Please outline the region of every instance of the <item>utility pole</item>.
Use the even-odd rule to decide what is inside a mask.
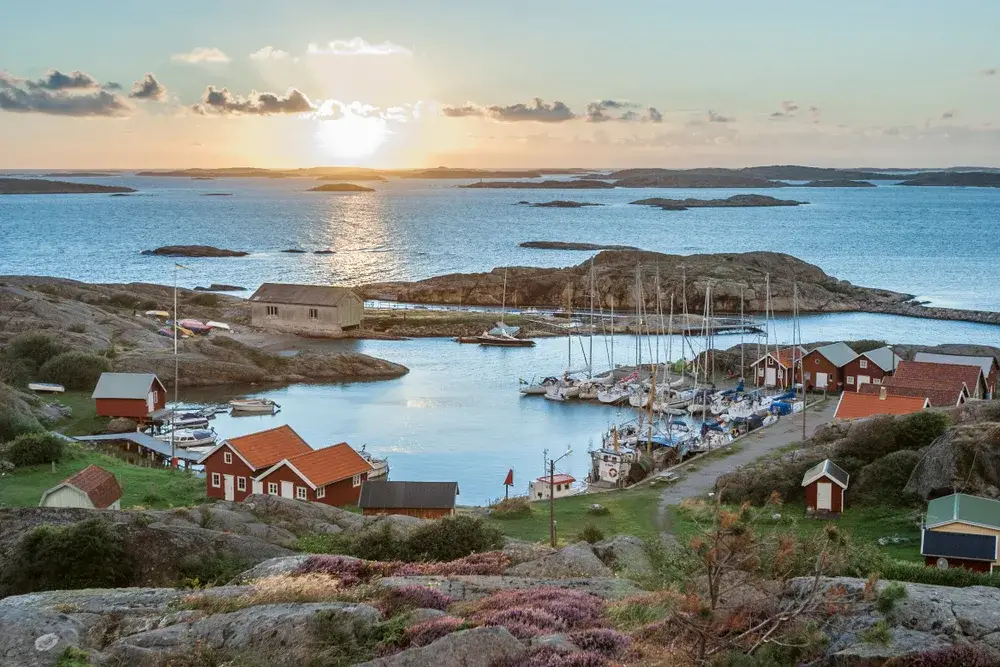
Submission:
[[[171,466],[175,465],[176,454],[175,437],[175,432],[176,420],[174,416],[178,403],[179,366],[178,355],[178,329],[179,325],[178,320],[178,288],[177,269],[181,266],[175,262],[174,269],[173,312],[173,338],[175,375],[174,380],[174,411],[168,412],[171,423],[171,437],[170,441],[171,449]]]
[[[555,463],[572,453],[572,450],[568,448],[565,454],[557,458],[548,461],[549,491],[549,511],[550,545],[554,548],[556,545],[556,528],[554,507],[554,485]],[[547,459],[547,450],[545,450],[545,455]]]

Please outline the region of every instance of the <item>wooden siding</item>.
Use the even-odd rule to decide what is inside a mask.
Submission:
[[[827,511],[817,509],[817,498],[818,494],[817,487],[819,483],[823,482],[831,484],[831,509],[828,511],[838,514],[843,512],[845,498],[844,495],[845,490],[828,478],[823,477],[813,482],[805,487],[806,497],[806,507],[811,508],[817,511]]]
[[[356,505],[360,497],[361,488],[368,473],[361,473],[361,483],[357,487],[353,487],[353,479],[349,478],[325,486],[325,497],[317,497],[317,491],[312,488],[288,466],[283,466],[264,477],[260,478],[263,488],[263,493],[268,494],[268,483],[275,483],[279,486],[277,495],[281,496],[281,482],[289,482],[293,484],[292,498],[297,498],[295,488],[300,486],[306,489],[306,500],[325,504],[333,506]]]
[[[873,384],[881,384],[886,377],[889,377],[894,373],[885,371],[875,363],[863,356],[860,356],[847,364],[842,368],[843,388],[846,391],[857,391],[859,386],[857,382],[858,375],[870,377]],[[861,368],[861,361],[867,361],[867,368]],[[846,381],[851,377],[851,382]]]
[[[803,371],[805,379],[799,378],[800,368],[795,368],[796,378],[810,390],[842,391],[843,387],[843,377],[840,369],[831,362],[817,350],[814,350],[803,357]],[[817,377],[818,373],[827,373],[827,383],[824,387],[817,384]]]
[[[1000,530],[981,526],[973,525],[956,521],[931,528],[931,530],[938,532],[969,534],[996,536],[1000,537]]]
[[[979,561],[956,558],[946,558],[949,568],[954,568],[959,567],[977,572],[986,573],[990,572],[992,568],[992,564],[987,561]],[[925,561],[926,566],[936,568],[938,557],[926,556]]]
[[[311,335],[340,335],[344,331],[359,327],[363,319],[364,301],[354,293],[344,296],[338,306],[316,306],[293,304],[285,304],[259,301],[251,303],[251,321],[253,326],[279,331]],[[277,315],[268,315],[268,308],[277,308]],[[310,317],[311,311],[315,311],[316,317]]]
[[[766,358],[757,363],[751,365],[754,375],[754,384],[757,386],[764,386],[767,378],[767,369],[775,369],[776,382],[775,386],[783,388],[788,388],[792,385],[793,371],[785,368],[778,364],[772,356],[767,356]],[[760,375],[758,369],[764,369],[765,375]],[[793,373],[798,373],[796,369]]]
[[[94,509],[93,504],[88,495],[77,489],[68,486],[64,486],[49,495],[42,506],[47,507],[74,508],[83,508]]]
[[[233,475],[234,501],[241,502],[252,493],[252,483],[253,475],[258,472],[248,466],[229,446],[221,447],[205,460],[204,465],[206,476],[206,495],[211,498],[225,499],[225,480],[224,475]],[[240,476],[246,478],[246,491],[239,490],[237,480]],[[220,477],[219,487],[212,487],[212,473],[218,473]],[[225,464],[225,453],[232,453],[232,464]]]
[[[363,508],[363,514],[367,516],[374,515],[401,515],[429,519],[436,519],[448,516],[454,515],[454,509],[415,509],[373,508]]]
[[[123,417],[141,420],[146,418],[150,414],[146,399],[96,399],[96,411],[99,416],[112,417]],[[165,392],[157,390],[154,399],[154,411],[165,407]]]

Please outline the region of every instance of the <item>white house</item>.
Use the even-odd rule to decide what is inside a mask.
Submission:
[[[58,485],[43,493],[39,506],[46,507],[101,509],[120,509],[120,501],[122,494],[122,489],[113,474],[95,465],[89,465],[88,467],[66,479]]]

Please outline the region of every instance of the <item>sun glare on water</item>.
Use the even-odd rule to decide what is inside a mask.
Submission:
[[[363,160],[372,156],[391,135],[384,118],[359,116],[347,109],[343,116],[335,120],[321,120],[316,135],[317,142],[331,157],[341,160]]]

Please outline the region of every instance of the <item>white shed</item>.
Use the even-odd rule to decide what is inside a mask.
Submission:
[[[113,474],[95,465],[91,465],[43,493],[39,506],[46,507],[62,507],[96,509],[120,509],[121,488]]]

